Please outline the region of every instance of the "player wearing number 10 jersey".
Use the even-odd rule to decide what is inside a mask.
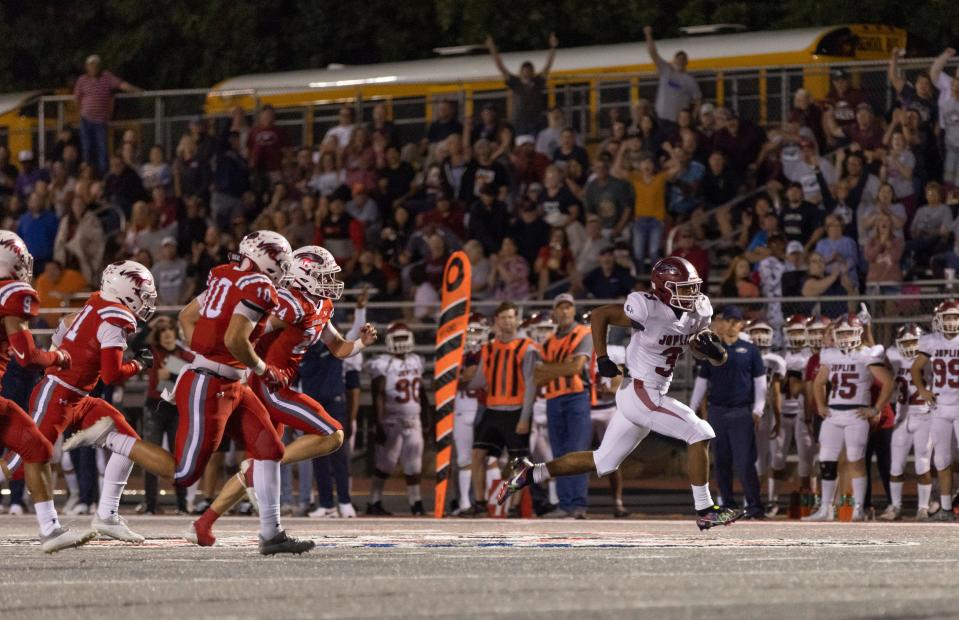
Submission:
[[[953,458],[953,445],[959,435],[959,337],[959,304],[952,299],[939,304],[934,311],[933,332],[922,336],[919,340],[918,352],[911,368],[912,379],[920,397],[932,408],[931,432],[933,444],[933,461],[939,476],[941,510],[934,514],[934,519],[951,521],[955,519],[952,510],[952,491],[953,487],[951,465]],[[931,367],[932,384],[927,384],[924,373],[927,366]]]
[[[408,498],[413,515],[425,515],[420,488],[424,443],[420,417],[422,409],[421,400],[424,364],[422,358],[413,352],[414,334],[404,323],[393,323],[388,328],[385,339],[388,354],[375,357],[367,363],[367,370],[371,377],[377,439],[374,451],[375,468],[367,514],[376,515],[389,515],[382,505],[383,486],[399,460],[406,479]]]
[[[820,366],[814,381],[813,392],[819,414],[824,419],[820,433],[820,456],[822,503],[818,511],[803,520],[818,521],[830,521],[834,519],[833,502],[837,485],[839,455],[845,446],[847,463],[852,481],[854,501],[853,520],[861,521],[865,519],[863,508],[866,490],[865,452],[871,419],[876,418],[889,402],[894,386],[893,377],[885,366],[884,349],[881,345],[863,346],[864,326],[855,313],[841,318],[835,325],[833,332],[836,348],[825,348],[820,355]],[[881,389],[875,405],[871,404],[871,390],[874,380],[879,382]]]
[[[508,495],[532,483],[539,483],[554,476],[594,472],[601,476],[614,472],[652,430],[664,435],[685,441],[688,445],[688,467],[698,517],[697,523],[701,529],[731,523],[742,514],[714,505],[708,487],[708,441],[716,436],[711,426],[685,405],[667,395],[676,362],[690,342],[695,340],[698,352],[717,365],[725,362],[725,350],[715,343],[719,338],[707,330],[712,314],[712,307],[707,297],[700,292],[702,281],[692,264],[678,256],[658,260],[652,271],[652,288],[650,293],[630,293],[624,305],[608,305],[597,308],[590,317],[599,374],[607,377],[621,374],[619,367],[607,357],[607,329],[610,324],[633,328],[632,336],[626,350],[626,365],[630,374],[616,395],[616,408],[600,446],[595,452],[572,452],[548,463],[522,463],[498,499],[502,503]]]

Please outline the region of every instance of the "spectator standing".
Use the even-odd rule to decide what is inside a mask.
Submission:
[[[168,188],[172,185],[172,172],[169,164],[165,161],[163,149],[160,145],[155,145],[150,149],[149,156],[149,160],[140,167],[140,175],[144,188],[148,191],[152,191],[154,187],[160,186]]]
[[[783,276],[786,270],[785,256],[786,250],[786,239],[780,234],[775,234],[768,239],[769,255],[758,263],[759,284],[762,298],[779,298],[783,297],[782,284]],[[775,330],[784,323],[784,319],[781,302],[768,302],[766,306],[766,317]]]
[[[953,187],[959,186],[959,78],[949,80],[950,96],[944,98],[940,96],[940,123],[943,130],[943,140],[945,151],[943,178],[946,185]],[[944,76],[944,71],[939,75]]]
[[[391,144],[385,150],[385,166],[379,170],[378,187],[392,207],[396,207],[413,194],[415,190],[414,181],[417,175],[411,164],[401,159],[398,147]],[[330,163],[334,161],[331,154],[324,154],[320,161],[321,174],[331,174],[327,170]],[[332,182],[325,183],[326,186],[336,184],[326,192],[323,188],[316,190],[325,195],[330,193],[342,182],[342,178],[335,178]]]
[[[871,286],[877,288],[881,294],[895,294],[899,292],[903,276],[900,264],[904,249],[903,239],[895,234],[892,218],[888,215],[880,213],[876,216],[874,228],[865,246],[864,255],[868,265],[868,270],[866,278],[867,287]]]
[[[940,110],[939,121],[941,129],[946,129],[945,115],[946,113],[945,106],[948,102],[959,100],[959,85],[956,84],[957,80],[946,73],[945,69],[946,65],[956,54],[956,50],[950,46],[944,50],[936,59],[933,63],[929,72],[931,80],[939,91],[937,103]]]
[[[54,244],[54,259],[64,265],[75,265],[88,282],[97,283],[103,267],[103,258],[105,251],[102,227],[98,218],[90,209],[82,197],[76,196],[71,202],[70,210],[60,221]]]
[[[492,267],[490,276],[489,289],[493,291],[495,299],[504,300],[518,300],[528,298],[530,293],[529,274],[529,264],[525,258],[518,253],[517,243],[511,238],[507,237],[503,241],[499,252],[490,256]]]
[[[939,254],[949,250],[948,241],[953,225],[953,216],[950,206],[942,202],[942,188],[939,183],[931,182],[927,184],[925,192],[927,203],[916,211],[910,227],[911,239],[906,245],[904,267],[907,273],[907,278],[914,278],[929,266],[930,259]]]
[[[779,218],[781,227],[787,241],[798,241],[803,243],[807,252],[817,243],[824,233],[821,212],[813,205],[803,199],[803,186],[797,182],[791,182],[788,187],[786,193],[786,203],[782,208]]]
[[[894,201],[895,195],[893,188],[889,183],[882,184],[876,196],[875,205],[871,208],[863,208],[858,212],[859,238],[862,246],[864,241],[868,240],[873,231],[878,216],[885,215],[891,219],[893,233],[902,240],[904,236],[904,227],[908,218],[907,211],[904,205]]]
[[[261,193],[267,190],[270,183],[278,182],[281,177],[282,155],[283,142],[282,137],[275,123],[275,109],[268,104],[262,107],[257,117],[257,124],[250,130],[247,140],[248,157],[251,169],[256,178],[255,188],[257,192]]]
[[[898,67],[898,59],[906,54],[905,50],[901,48],[893,48],[891,54],[887,77],[897,95],[903,113],[909,109],[917,111],[920,121],[920,126],[924,129],[934,126],[938,123],[938,107],[935,97],[932,81],[927,73],[921,73],[916,76],[914,83],[908,81]]]
[[[725,298],[757,298],[761,295],[759,288],[752,279],[749,260],[739,255],[732,260],[720,288],[721,296]]]
[[[848,71],[844,68],[837,68],[832,71],[831,78],[831,88],[827,95],[823,118],[824,125],[827,133],[827,138],[832,142],[835,137],[843,137],[829,130],[830,125],[836,125],[840,128],[849,127],[856,123],[857,106],[866,100],[859,89],[851,88]]]
[[[857,292],[848,278],[848,269],[846,265],[840,263],[827,274],[825,258],[820,254],[814,252],[809,256],[808,267],[808,275],[802,286],[802,296],[811,298],[826,297],[840,297],[854,294]],[[847,302],[823,301],[820,305],[819,313],[832,319],[836,318],[848,312],[849,305]]]
[[[328,129],[324,137],[324,142],[331,138],[335,139],[338,150],[342,152],[350,143],[355,126],[354,117],[355,113],[352,107],[348,105],[343,105],[338,112],[338,124]]]
[[[538,294],[545,299],[549,299],[556,293],[568,290],[570,286],[569,281],[577,275],[574,255],[570,248],[564,229],[556,227],[551,230],[549,244],[540,249],[534,265],[534,270],[537,276],[538,284]]]
[[[767,386],[766,372],[760,351],[755,345],[740,338],[740,333],[744,324],[743,310],[735,306],[725,306],[715,323],[728,357],[724,364],[715,367],[708,363],[700,363],[690,403],[692,411],[698,411],[705,398],[707,403],[708,419],[716,434],[712,442],[714,463],[719,491],[725,508],[736,508],[733,491],[733,474],[734,470],[743,489],[746,517],[763,519],[764,513],[757,471],[755,465],[757,456],[756,433],[765,410]]]
[[[859,250],[855,241],[849,237],[844,235],[844,223],[837,215],[830,215],[825,218],[825,226],[826,236],[818,241],[814,251],[824,257],[827,268],[831,271],[835,269],[845,269],[849,280],[854,290],[858,290],[859,279],[858,274],[858,266]]]
[[[481,189],[479,199],[474,201],[470,209],[467,233],[468,238],[475,240],[482,244],[483,250],[490,255],[498,250],[507,234],[510,223],[509,213],[505,203],[497,199],[494,186],[485,185]]]
[[[564,112],[561,108],[554,106],[546,112],[547,126],[538,132],[535,143],[537,152],[549,157],[560,147],[560,134],[567,125]]]
[[[755,164],[766,138],[765,134],[759,127],[745,120],[741,120],[736,112],[729,109],[726,113],[727,122],[724,127],[716,132],[713,136],[712,148],[723,152],[730,161],[734,169],[744,174]]]
[[[35,160],[33,152],[29,150],[24,150],[19,152],[18,157],[21,169],[14,183],[14,194],[24,201],[35,191],[37,184],[42,182],[47,183],[50,181],[49,171],[45,168],[37,166]]]
[[[510,227],[508,237],[512,238],[527,263],[532,264],[537,258],[540,248],[549,243],[550,227],[543,219],[542,215],[535,203],[524,201],[519,205],[519,216]]]
[[[640,161],[638,170],[628,171],[623,167],[623,150],[621,150],[614,164],[612,172],[616,176],[632,183],[635,198],[632,229],[633,254],[639,270],[646,271],[645,262],[648,258],[650,267],[660,258],[660,247],[665,226],[664,222],[666,213],[666,183],[680,173],[681,167],[675,159],[669,159],[669,168],[657,173],[652,157],[646,156]]]
[[[916,163],[916,158],[911,150],[903,133],[896,129],[900,126],[898,122],[893,122],[883,141],[889,148],[882,160],[882,165],[880,173],[880,180],[889,184],[893,187],[897,200],[915,208],[913,173]],[[903,112],[899,111],[894,117],[901,118]]]
[[[557,296],[553,303],[552,318],[558,329],[542,345],[543,363],[536,366],[534,373],[535,384],[545,390],[550,447],[555,458],[568,453],[588,450],[592,436],[592,425],[590,413],[591,378],[589,365],[594,350],[590,328],[577,323],[575,303],[572,295],[565,293]],[[588,491],[588,474],[558,477],[556,483],[560,511],[575,518],[586,518]]]
[[[600,219],[598,215],[590,213],[586,216],[585,237],[579,249],[575,251],[577,272],[581,275],[590,271],[598,265],[598,259],[600,251],[611,246],[610,242],[604,238]]]
[[[184,297],[192,291],[187,288],[187,280],[186,276],[187,264],[185,259],[177,257],[177,240],[173,237],[166,237],[161,241],[159,254],[151,269],[152,274],[156,283],[157,297],[157,306],[175,306],[183,304],[188,300]]]
[[[107,137],[107,125],[113,112],[113,93],[118,90],[131,93],[142,90],[102,69],[100,56],[94,54],[87,57],[85,65],[85,74],[78,78],[74,87],[74,93],[80,112],[80,132],[83,161],[94,167],[99,174],[106,173],[108,160]]]
[[[626,236],[628,226],[633,217],[632,209],[635,204],[632,186],[627,181],[610,175],[610,160],[608,155],[601,156],[593,163],[593,176],[584,188],[583,201],[587,213],[596,214],[600,219],[604,237],[612,241]]]
[[[250,172],[249,167],[241,152],[240,133],[229,130],[220,135],[214,159],[213,174],[213,190],[211,200],[211,208],[213,220],[221,230],[229,229],[229,223],[235,217],[244,213],[242,197],[250,188]]]
[[[150,198],[143,186],[140,176],[119,156],[115,155],[110,157],[110,169],[103,183],[105,199],[121,210],[125,215],[129,215],[133,204],[138,201],[146,201]]]
[[[672,62],[668,62],[659,55],[653,36],[652,26],[645,26],[643,30],[649,55],[656,67],[659,78],[655,104],[656,115],[659,119],[662,130],[667,134],[675,130],[680,110],[688,108],[697,109],[702,99],[701,91],[695,79],[687,73],[688,57],[685,51],[680,50],[675,53]]]
[[[23,240],[33,258],[35,272],[42,272],[45,263],[53,258],[55,240],[58,232],[59,222],[55,213],[48,207],[43,196],[35,192],[27,199],[27,212],[21,216],[16,232]]]
[[[429,125],[427,129],[427,136],[430,143],[434,145],[442,142],[452,135],[461,135],[463,132],[463,124],[456,118],[455,105],[452,101],[444,99],[440,101],[437,107],[437,117]]]
[[[798,297],[802,295],[802,286],[807,276],[807,272],[805,256],[805,252],[802,244],[797,241],[790,241],[786,247],[786,254],[785,271],[782,277],[782,295],[785,297]]]
[[[693,265],[704,280],[707,280],[711,265],[708,252],[697,245],[695,237],[691,229],[688,225],[682,227],[676,236],[675,241],[676,245],[671,255],[686,259]]]
[[[589,160],[588,155],[585,149],[577,144],[576,133],[571,127],[564,127],[560,133],[559,146],[553,151],[552,156],[553,161],[557,163],[574,160],[580,164],[583,170],[588,170],[589,166]]]
[[[631,275],[628,269],[620,265],[616,264],[613,247],[607,246],[599,251],[598,266],[586,273],[583,279],[583,287],[590,297],[597,299],[617,299],[626,297],[635,287],[635,280]]]
[[[481,194],[481,189],[487,186],[491,187],[495,196],[501,196],[503,191],[509,184],[509,177],[506,169],[498,162],[492,159],[493,145],[488,140],[480,138],[472,147],[472,156],[465,166],[459,190],[458,199],[468,204]]]
[[[549,50],[543,70],[537,74],[531,61],[525,61],[521,64],[519,75],[512,74],[504,64],[491,35],[487,36],[486,45],[496,65],[512,94],[512,123],[517,134],[535,136],[541,127],[544,104],[544,94],[549,74],[555,58],[558,40],[555,34],[551,33],[548,39]]]

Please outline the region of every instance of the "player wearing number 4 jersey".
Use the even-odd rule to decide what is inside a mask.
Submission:
[[[269,367],[278,368],[280,383],[272,386],[268,380],[255,375],[249,378],[248,384],[263,405],[280,434],[283,426],[289,426],[304,433],[285,448],[281,465],[291,464],[329,454],[340,448],[344,439],[343,427],[314,399],[288,386],[295,381],[302,358],[308,349],[322,340],[335,356],[342,359],[354,355],[376,340],[376,329],[368,324],[361,329],[359,341],[345,341],[331,324],[333,302],[341,297],[344,285],[336,276],[341,270],[330,253],[320,246],[306,246],[294,252],[289,286],[277,288],[277,304],[266,328],[267,333],[257,342],[256,351]],[[228,511],[247,494],[255,501],[255,467],[252,458],[241,463],[241,472],[229,479],[218,497],[188,531],[185,538],[201,546],[211,546],[216,542],[211,528],[219,516]]]
[[[375,357],[367,363],[366,369],[372,380],[372,391],[376,425],[376,443],[374,449],[375,467],[367,515],[390,515],[382,504],[384,485],[399,461],[406,480],[408,498],[412,515],[425,515],[420,489],[424,443],[420,417],[422,412],[421,400],[424,365],[422,358],[413,352],[414,334],[405,324],[396,322],[389,326],[385,338],[388,354]]]
[[[160,476],[173,479],[178,486],[189,486],[203,475],[207,461],[226,433],[242,440],[256,464],[254,471],[256,495],[260,506],[260,550],[261,554],[300,553],[313,549],[314,543],[288,537],[280,525],[279,488],[279,462],[285,450],[265,407],[243,381],[250,370],[272,386],[280,387],[283,375],[280,369],[268,365],[253,349],[277,303],[276,286],[288,282],[292,265],[292,250],[284,237],[272,231],[256,231],[242,238],[238,250],[240,262],[216,267],[210,271],[206,290],[180,312],[180,324],[196,357],[179,376],[175,389],[179,418],[174,457],[160,447],[141,441],[118,444],[118,434],[109,423],[99,424],[73,436],[72,445],[105,445],[115,452],[128,456],[143,467]]]
[[[602,476],[614,471],[651,431],[682,440],[688,444],[688,466],[697,515],[697,524],[702,529],[729,524],[740,517],[742,513],[714,506],[708,487],[708,441],[716,436],[710,425],[685,405],[667,395],[676,362],[688,344],[695,355],[717,365],[725,364],[726,352],[718,343],[719,337],[707,330],[712,314],[712,307],[707,297],[700,292],[702,281],[692,264],[680,257],[668,257],[657,262],[652,271],[652,288],[650,293],[631,293],[623,305],[602,306],[592,313],[591,326],[597,358],[598,372],[604,376],[618,376],[621,369],[607,357],[607,329],[610,324],[632,328],[633,332],[626,353],[626,363],[630,377],[624,381],[616,397],[617,407],[600,447],[594,452],[572,452],[548,463],[533,464],[526,460],[513,467],[516,472],[498,498],[501,504],[512,493],[532,483],[539,483],[554,476],[594,472]]]
[[[928,519],[928,509],[931,490],[931,463],[932,445],[930,432],[931,418],[929,407],[921,397],[912,379],[911,366],[916,357],[920,339],[925,334],[918,325],[911,323],[897,330],[896,347],[888,349],[887,356],[892,366],[897,388],[897,417],[891,443],[891,462],[890,503],[886,510],[879,518],[886,521],[900,520],[905,466],[910,449],[914,450],[916,472],[918,479],[918,501],[917,520]]]
[[[804,519],[811,521],[830,521],[834,519],[833,502],[837,485],[839,455],[845,446],[847,463],[852,481],[854,501],[853,520],[860,521],[865,519],[863,508],[866,489],[865,451],[871,421],[876,422],[881,411],[888,403],[894,387],[893,379],[884,362],[884,349],[881,345],[863,346],[864,325],[855,313],[841,318],[835,325],[833,332],[836,347],[823,349],[820,358],[820,367],[814,381],[813,392],[819,415],[824,418],[820,433],[820,458],[822,498],[820,510]],[[875,379],[881,386],[877,402],[872,407],[870,389]]]
[[[952,509],[952,475],[953,445],[959,436],[959,336],[959,303],[949,299],[935,308],[933,322],[933,333],[923,335],[919,340],[918,352],[911,366],[912,379],[920,398],[924,400],[932,410],[931,432],[933,445],[933,461],[939,476],[941,510],[933,515],[936,520],[955,521]],[[928,366],[931,370],[931,383],[927,383],[925,375]]]

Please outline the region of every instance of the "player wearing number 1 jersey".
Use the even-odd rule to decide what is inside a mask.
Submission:
[[[378,356],[367,362],[366,370],[371,377],[377,439],[374,449],[375,467],[367,515],[390,515],[381,503],[384,486],[399,460],[406,480],[408,498],[413,515],[425,515],[420,489],[424,443],[421,421],[422,406],[421,402],[424,365],[422,358],[413,352],[414,334],[405,324],[397,322],[389,325],[385,338],[388,354]]]
[[[933,461],[939,476],[941,510],[932,515],[936,520],[955,521],[952,509],[952,494],[953,486],[951,465],[953,458],[953,445],[959,436],[959,336],[959,302],[948,300],[938,305],[934,310],[933,333],[923,335],[919,340],[918,352],[911,366],[912,379],[920,397],[932,408],[931,432],[933,445]],[[927,366],[931,369],[931,383],[927,383],[925,375]]]
[[[864,326],[856,314],[850,314],[838,320],[833,330],[835,348],[826,348],[821,352],[819,369],[814,381],[813,392],[819,414],[824,419],[820,433],[820,458],[822,497],[820,509],[803,520],[830,521],[834,519],[833,502],[837,485],[839,455],[845,446],[847,463],[852,481],[854,501],[853,521],[865,520],[863,506],[866,490],[865,452],[871,420],[876,419],[889,402],[894,387],[893,378],[884,363],[884,349],[881,345],[863,346]],[[871,387],[875,379],[881,387],[875,406],[871,405]]]
[[[896,335],[896,346],[888,349],[887,356],[892,367],[897,387],[897,414],[891,442],[890,488],[891,492],[890,503],[886,510],[878,519],[886,521],[896,521],[901,519],[904,476],[906,461],[911,448],[914,452],[916,473],[918,480],[918,501],[917,520],[927,520],[931,490],[931,417],[929,407],[919,394],[911,374],[911,367],[917,353],[920,339],[925,333],[918,325],[911,323],[900,327]]]
[[[786,376],[786,363],[783,357],[772,351],[774,336],[773,328],[763,318],[749,321],[745,329],[750,339],[760,350],[767,380],[766,406],[756,431],[757,460],[756,467],[760,482],[765,478],[768,484],[768,497],[767,516],[773,516],[778,513],[778,495],[774,479],[771,475],[771,456],[781,431],[782,409],[782,386]]]
[[[714,505],[708,487],[708,441],[716,436],[711,426],[685,405],[667,395],[675,364],[687,345],[715,365],[725,363],[726,351],[716,343],[719,337],[707,330],[712,314],[712,307],[707,297],[700,292],[702,281],[692,264],[678,256],[658,260],[652,271],[652,288],[650,293],[630,293],[624,305],[604,305],[592,312],[591,325],[599,374],[609,377],[621,374],[619,367],[607,357],[607,329],[610,324],[632,328],[633,332],[626,353],[626,364],[630,375],[616,395],[617,407],[601,444],[596,451],[572,452],[548,463],[521,462],[498,500],[502,503],[512,493],[532,483],[539,483],[554,476],[594,472],[602,476],[614,471],[651,431],[685,441],[688,445],[688,464],[699,528],[704,529],[733,522],[742,514]]]

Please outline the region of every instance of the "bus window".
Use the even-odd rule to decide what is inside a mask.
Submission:
[[[858,46],[858,37],[848,28],[838,28],[825,36],[821,39],[815,53],[821,56],[846,57],[851,58],[855,57]]]

